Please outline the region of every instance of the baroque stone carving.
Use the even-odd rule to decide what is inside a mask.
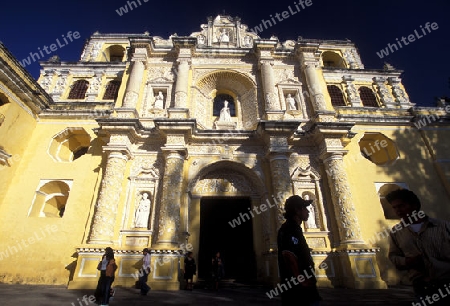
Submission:
[[[43,79],[42,79],[40,84],[44,90],[48,92],[50,91],[50,87],[52,83],[52,75],[47,73],[46,72]]]
[[[334,206],[339,227],[341,243],[363,243],[360,234],[358,221],[356,217],[355,209],[352,203],[352,197],[347,176],[344,169],[342,156],[334,155],[324,160],[324,162],[327,172]]]
[[[54,88],[53,91],[53,93],[57,93],[61,94],[66,86],[67,80],[67,75],[59,75],[59,78],[58,78]]]
[[[123,106],[126,107],[130,107],[135,104],[136,100],[137,102],[138,94],[135,92],[130,91],[128,92],[127,92],[124,98],[124,101]]]
[[[159,221],[158,241],[162,243],[173,243],[178,242],[178,238],[180,222],[180,210],[181,192],[182,174],[184,159],[178,152],[171,152],[166,158],[165,172],[164,172],[162,192],[160,216]]]
[[[114,236],[114,227],[117,213],[117,209],[122,187],[127,160],[126,156],[118,152],[111,152],[108,157],[104,176],[102,182],[99,196],[95,209],[92,226],[88,243],[111,243]]]
[[[102,81],[102,77],[100,76],[96,76],[91,80],[90,85],[87,92],[89,94],[97,94],[100,88]]]

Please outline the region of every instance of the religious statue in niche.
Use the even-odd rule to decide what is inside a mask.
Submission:
[[[252,38],[248,35],[247,34],[244,38],[244,46],[249,47],[252,45]]]
[[[288,94],[286,98],[286,103],[289,111],[290,110],[296,110],[297,108],[295,99],[290,95],[292,94]]]
[[[220,33],[218,38],[219,42],[224,43],[228,43],[229,41],[229,35],[226,29],[222,29]]]
[[[148,200],[148,193],[144,192],[146,193],[143,193],[135,212],[135,216],[134,227],[137,228],[147,228],[148,226],[148,221],[150,212],[151,202],[149,198]]]
[[[159,90],[158,94],[155,99],[154,108],[161,109],[165,108],[164,107],[164,97],[162,92],[160,91]]]
[[[228,102],[226,99],[224,102],[224,105],[220,112],[220,114],[219,121],[228,122],[232,121],[231,120],[230,110],[228,106]]]
[[[199,45],[201,45],[205,44],[205,40],[206,40],[204,35],[199,35],[198,37],[197,35],[197,40]]]
[[[306,222],[306,227],[309,229],[314,229],[318,228],[317,224],[316,223],[316,214],[314,205],[314,201],[312,204],[308,206],[308,209],[310,213],[309,216],[308,220]],[[310,198],[309,194],[306,194],[302,197],[306,200],[310,200]]]

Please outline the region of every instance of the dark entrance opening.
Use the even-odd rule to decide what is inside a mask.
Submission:
[[[250,198],[231,197],[229,198],[202,198],[200,205],[200,238],[198,260],[198,278],[208,281],[211,277],[211,261],[216,252],[220,251],[223,260],[225,273],[224,279],[233,279],[239,282],[256,281],[256,261],[253,243],[253,237],[252,220],[249,210],[251,207],[251,202]],[[243,220],[241,216],[245,216]]]

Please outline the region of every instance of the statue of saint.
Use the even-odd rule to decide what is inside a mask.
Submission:
[[[230,122],[231,120],[230,110],[228,106],[228,102],[226,99],[224,102],[224,107],[221,109],[220,114],[219,121],[226,122]]]
[[[309,229],[318,228],[316,222],[316,218],[315,209],[313,203],[307,207],[310,213],[309,216],[308,220],[306,222],[306,227]],[[305,200],[309,200],[310,198],[308,194],[307,194],[303,197]]]
[[[295,100],[291,95],[292,94],[288,94],[286,98],[287,105],[289,110],[295,110],[297,109],[296,105],[296,101]]]
[[[142,195],[142,199],[141,199],[135,212],[135,218],[134,227],[137,228],[147,228],[148,226],[148,220],[150,211],[151,203],[150,199],[148,199],[148,193],[143,193]]]
[[[228,43],[229,41],[229,36],[226,30],[227,29],[222,29],[222,30],[219,36],[219,42],[223,42]]]
[[[154,105],[154,108],[161,109],[165,108],[164,107],[164,97],[161,91],[159,91],[157,96],[156,97]]]
[[[199,35],[198,37],[197,35],[197,40],[199,45],[201,45],[205,44],[205,36],[203,35]]]

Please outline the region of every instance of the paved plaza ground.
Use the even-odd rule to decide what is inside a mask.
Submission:
[[[246,286],[229,286],[216,292],[208,289],[195,289],[191,291],[182,290],[173,292],[151,290],[147,296],[139,296],[139,291],[133,288],[116,287],[116,295],[110,303],[110,306],[171,305],[181,306],[188,305],[282,305],[278,297],[270,299],[266,294],[270,288]],[[93,290],[69,290],[64,286],[12,285],[0,284],[0,306],[21,306],[25,305],[38,306],[85,306],[90,305],[95,306],[95,304],[87,304],[81,300],[85,294],[88,297],[93,294]],[[322,306],[340,305],[371,306],[376,305],[387,306],[392,305],[403,306],[412,305],[412,291],[410,287],[395,287],[383,290],[369,290],[318,288],[324,299]]]

